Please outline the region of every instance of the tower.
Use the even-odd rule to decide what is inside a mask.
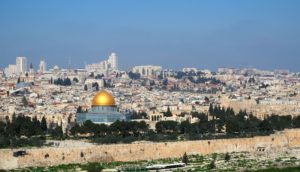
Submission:
[[[41,60],[39,66],[39,71],[40,73],[44,73],[47,69],[47,66],[45,61],[43,60]]]
[[[31,62],[29,70],[30,75],[31,74],[35,73],[34,72],[33,66]]]
[[[17,73],[18,75],[23,74],[25,74],[27,70],[27,62],[26,57],[17,57],[16,60]]]
[[[114,70],[117,70],[118,68],[118,58],[116,54],[117,53],[111,53],[111,55],[109,57],[108,61],[110,65],[110,68]]]

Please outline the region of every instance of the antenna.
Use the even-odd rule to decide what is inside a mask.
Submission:
[[[71,71],[71,57],[69,55],[68,62],[68,70]]]

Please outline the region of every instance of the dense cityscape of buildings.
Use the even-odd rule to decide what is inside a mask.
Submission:
[[[194,68],[184,68],[180,71],[164,69],[160,66],[145,65],[133,67],[131,71],[123,71],[118,68],[118,56],[113,52],[107,60],[96,64],[86,65],[85,69],[62,69],[57,66],[48,69],[45,60],[41,60],[37,72],[33,68],[31,64],[28,70],[27,57],[16,57],[16,65],[12,64],[5,68],[1,75],[0,94],[1,98],[0,115],[3,120],[7,115],[20,114],[31,116],[36,116],[40,119],[44,116],[52,123],[63,126],[67,128],[70,122],[76,121],[76,111],[79,107],[87,111],[92,107],[91,100],[98,91],[104,89],[111,93],[115,98],[119,113],[145,112],[148,116],[142,117],[154,128],[156,121],[168,120],[197,122],[198,118],[194,118],[190,113],[195,112],[207,113],[210,104],[233,108],[237,112],[243,109],[262,119],[271,114],[296,116],[300,113],[299,107],[300,77],[299,73],[290,72],[286,70],[265,71],[252,68],[237,69],[233,68],[220,68],[216,72]],[[172,111],[172,117],[166,117],[162,114],[168,110]],[[26,105],[23,104],[26,99]]]
[[[300,52],[298,48],[300,42],[299,35],[300,1],[173,1],[87,1],[21,1],[1,0],[0,5],[0,51],[2,63],[0,67],[0,172],[18,171],[53,172],[69,171],[73,172],[127,172],[131,171],[168,172],[216,172],[220,171],[233,172],[300,172]]]
[[[89,147],[102,148],[101,144],[95,145],[91,143],[102,139],[102,143],[126,143],[135,140],[139,141],[140,151],[150,150],[151,146],[145,147],[143,137],[153,137],[159,141],[164,134],[166,139],[174,137],[179,145],[187,143],[181,141],[226,136],[230,123],[222,124],[220,116],[212,115],[212,107],[219,108],[219,114],[225,114],[232,109],[233,114],[242,115],[242,120],[238,117],[234,119],[233,126],[241,125],[239,121],[247,121],[258,127],[256,133],[247,127],[249,123],[243,123],[239,129],[245,129],[248,137],[254,134],[268,134],[276,127],[284,126],[291,127],[292,121],[299,121],[300,107],[300,73],[291,72],[287,70],[278,70],[270,71],[251,68],[220,68],[216,71],[191,67],[186,67],[181,70],[165,69],[161,66],[148,65],[134,66],[130,71],[123,71],[118,66],[118,56],[112,52],[108,59],[98,63],[85,65],[85,69],[64,69],[56,65],[50,68],[44,58],[40,61],[38,69],[34,69],[32,64],[28,65],[29,58],[23,57],[16,57],[16,64],[10,64],[4,69],[0,71],[0,125],[6,125],[6,133],[10,133],[9,122],[16,123],[20,120],[32,119],[32,124],[44,124],[45,132],[53,139],[58,135],[60,140],[65,134],[70,140],[62,141],[45,139],[47,143],[55,143],[51,147],[59,147],[50,153],[47,149],[31,149],[35,152],[41,151],[45,159],[25,163],[23,167],[37,162],[39,166],[46,166],[49,154],[62,156],[63,162],[52,157],[51,163],[57,164],[68,164],[72,162],[94,162],[93,158],[105,154],[105,158],[112,156],[107,153],[90,153]],[[197,151],[201,153],[208,150],[215,152],[247,151],[254,157],[265,152],[264,156],[269,158],[283,156],[292,156],[297,155],[298,148],[293,144],[277,141],[282,137],[298,143],[297,130],[283,131],[281,134],[265,136],[266,141],[259,141],[262,137],[247,138],[254,140],[248,143],[241,138],[231,144],[236,147],[218,146],[220,147],[210,146],[211,141],[223,143],[217,139],[209,141],[196,141],[208,148]],[[167,130],[163,135],[158,129],[163,123],[168,128],[175,124],[183,125],[197,126],[195,132],[191,129],[178,129],[185,134],[173,133]],[[29,156],[24,156],[25,149],[16,151],[12,149],[13,155],[8,154],[1,160],[12,159],[36,159]],[[2,135],[2,147],[17,144],[18,140],[28,137],[23,135],[19,136],[10,135],[6,140]],[[281,118],[272,118],[280,122],[273,126],[271,131],[265,123],[265,119],[271,119],[275,114]],[[65,152],[73,152],[80,147],[80,159],[73,160],[73,156],[78,157],[77,153],[72,153],[69,158],[65,158]],[[166,142],[162,149],[158,142],[152,144],[159,147],[158,151],[162,152],[173,147]],[[195,149],[190,142],[179,150],[182,155],[187,149]],[[6,169],[16,168],[15,164],[0,163],[0,167]],[[127,147],[116,151],[124,156],[126,151],[131,153],[132,149],[127,151]],[[27,128],[18,131],[16,127],[15,135],[18,132],[26,134]],[[126,135],[126,130],[133,128],[130,136]],[[149,152],[149,157],[162,158]],[[24,121],[24,127],[30,127],[30,123]],[[85,136],[92,136],[98,134],[95,138],[87,137],[91,140],[86,140]],[[127,155],[125,161],[133,161]],[[186,168],[186,163],[182,163],[182,168]],[[243,136],[243,130],[237,136]],[[131,154],[137,156],[139,152],[135,152]],[[91,154],[86,159],[84,154]],[[176,156],[168,153],[168,157]],[[296,128],[300,125],[293,124]],[[140,137],[143,133],[147,136]],[[97,162],[102,162],[101,157]],[[233,127],[233,133],[237,134]],[[11,138],[17,138],[13,142]],[[23,145],[25,141],[18,143]],[[225,141],[231,142],[230,138]],[[215,151],[216,147],[221,150]],[[78,141],[73,140],[74,136]],[[146,126],[146,130],[141,129]],[[293,154],[285,153],[289,151]],[[40,131],[33,127],[32,129]]]

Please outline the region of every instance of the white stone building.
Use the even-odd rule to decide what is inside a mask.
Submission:
[[[41,60],[39,66],[39,73],[45,73],[45,72],[47,69],[47,65],[45,61],[43,60]]]
[[[90,64],[86,65],[85,68],[88,72],[94,72],[101,73],[105,74],[109,72],[107,71],[111,71],[118,70],[118,58],[116,54],[117,53],[111,53],[111,54],[108,59],[109,60],[105,60],[98,63]]]
[[[12,64],[8,65],[8,67],[4,69],[6,70],[3,72],[5,72],[5,76],[7,77],[11,77],[17,74],[17,66],[15,65],[10,65]]]
[[[132,72],[137,73],[139,73],[142,77],[149,76],[153,76],[158,72],[162,71],[162,67],[160,66],[147,65],[145,66],[137,66],[133,67]]]
[[[17,57],[16,60],[17,74],[25,74],[27,70],[27,62],[26,57]]]

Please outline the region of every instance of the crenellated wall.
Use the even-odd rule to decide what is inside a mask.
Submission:
[[[66,147],[57,147],[31,148],[26,150],[27,155],[20,157],[14,157],[13,152],[17,150],[5,149],[0,149],[0,169],[10,169],[37,166],[53,166],[61,164],[96,162],[127,161],[145,160],[165,158],[180,157],[185,153],[192,154],[208,154],[215,153],[238,152],[246,151],[249,152],[256,152],[262,148],[264,152],[277,153],[299,147],[300,143],[300,130],[296,129],[287,130],[268,136],[262,136],[250,138],[228,139],[209,140],[191,141],[169,142],[154,143],[150,142],[129,144],[96,145],[91,144],[82,146]]]

